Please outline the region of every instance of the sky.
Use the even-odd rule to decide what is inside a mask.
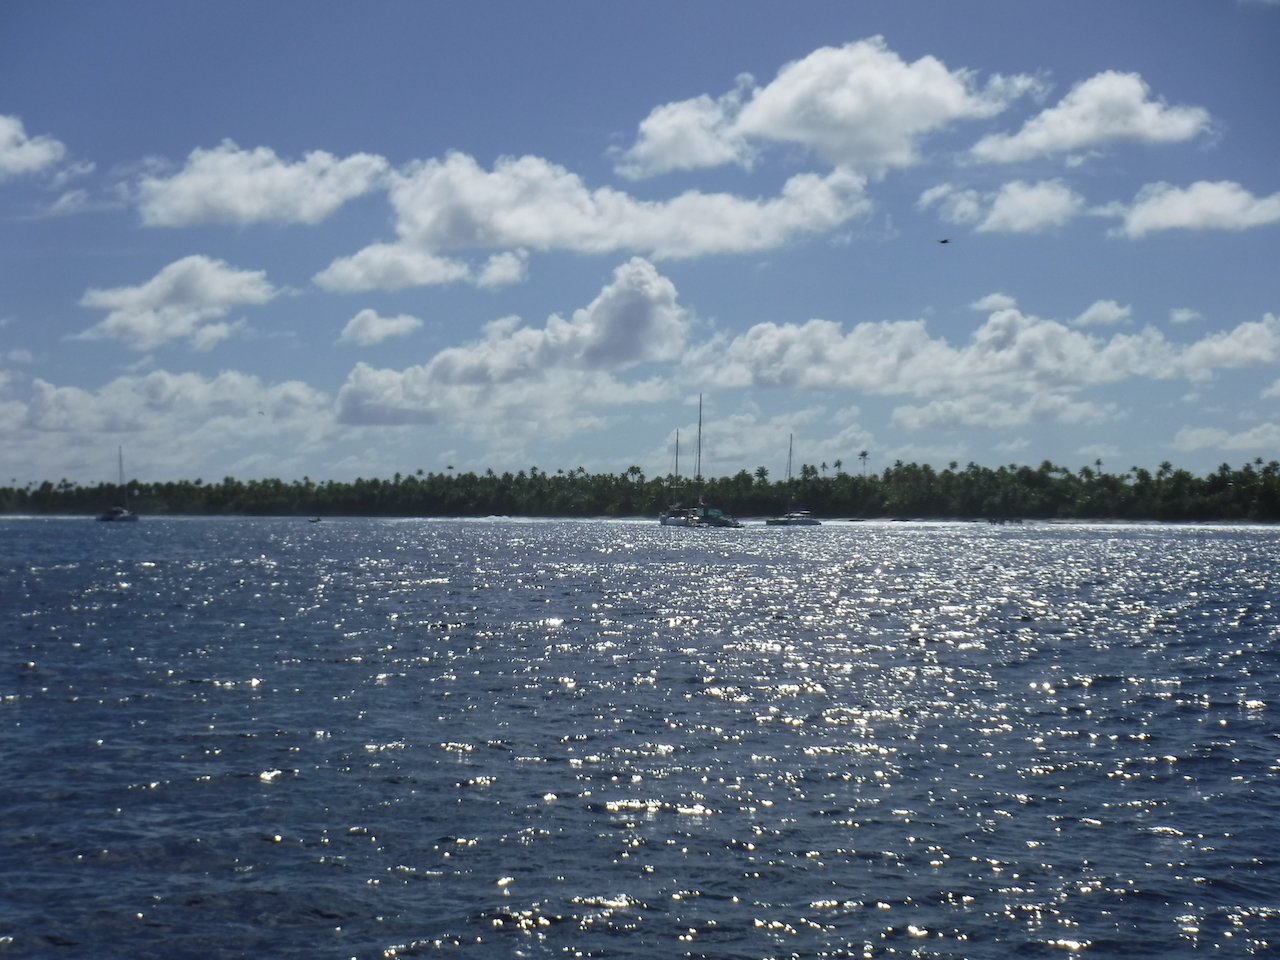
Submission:
[[[790,442],[800,463],[857,471],[904,462],[1093,465],[1115,472],[1169,462],[1198,472],[1280,455],[1280,3],[1266,0],[1078,0],[1070,5],[1001,0],[526,2],[75,2],[45,0],[0,6],[0,483],[113,481],[121,448],[129,475],[143,480],[390,477],[397,473],[518,469],[671,472],[678,432],[684,473],[691,473],[701,397],[704,474],[786,470]]]

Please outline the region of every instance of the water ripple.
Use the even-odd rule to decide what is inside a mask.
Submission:
[[[1280,942],[1280,846],[1266,812],[1278,806],[1277,533],[1267,528],[1050,525],[828,524],[820,528],[693,531],[634,522],[151,520],[127,527],[40,520],[0,520],[0,755],[9,774],[0,785],[1,948],[25,955],[150,957],[667,956],[965,957],[1264,954]]]

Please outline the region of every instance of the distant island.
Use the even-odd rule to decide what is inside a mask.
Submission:
[[[229,476],[219,482],[192,481],[82,485],[66,481],[0,488],[0,514],[93,514],[122,501],[143,515],[172,515],[468,517],[498,515],[542,517],[654,516],[674,503],[703,500],[739,517],[777,515],[793,505],[822,518],[1080,519],[1280,521],[1280,462],[1258,459],[1235,470],[1228,463],[1200,478],[1164,462],[1155,473],[1136,467],[1122,473],[1108,473],[1097,463],[1074,470],[1045,461],[1038,467],[1012,465],[989,468],[972,463],[943,469],[899,461],[879,473],[846,472],[838,461],[834,468],[805,464],[791,480],[770,481],[765,467],[720,478],[646,477],[637,466],[618,474],[591,474],[581,468],[548,472],[535,467],[513,473],[398,473],[391,479],[358,479],[352,482],[271,479],[242,481]]]

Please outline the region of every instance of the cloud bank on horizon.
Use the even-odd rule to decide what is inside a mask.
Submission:
[[[1146,244],[1191,264],[1228,238],[1250,234],[1273,253],[1280,251],[1280,170],[1253,185],[1234,180],[1230,126],[1203,105],[1165,96],[1141,72],[1111,68],[1053,83],[1054,63],[1030,72],[981,71],[928,53],[909,59],[878,34],[819,47],[779,66],[769,82],[727,69],[725,87],[653,106],[622,145],[595,144],[617,181],[529,151],[484,162],[461,148],[396,161],[371,150],[339,155],[316,143],[292,157],[278,145],[215,136],[176,162],[144,154],[103,165],[69,134],[17,112],[0,116],[0,192],[24,186],[38,200],[5,227],[17,243],[23,230],[110,230],[118,245],[156,243],[155,252],[98,263],[94,281],[63,300],[0,307],[0,435],[12,475],[97,477],[97,446],[123,444],[158,477],[193,476],[215,468],[255,475],[386,473],[446,458],[477,469],[586,458],[594,469],[664,468],[676,423],[688,428],[688,398],[710,393],[709,461],[731,471],[776,459],[785,432],[803,429],[808,459],[850,460],[854,447],[875,447],[885,458],[990,460],[1014,449],[1068,461],[1086,449],[1134,450],[1134,461],[1227,453],[1280,458],[1280,305],[1233,317],[1206,303],[1165,303],[1156,269],[1144,285],[1118,283],[1101,264],[1117,256],[1147,265]],[[927,307],[911,318],[780,316],[737,295],[718,302],[702,279],[744,263],[741,286],[784,265],[800,285],[823,283],[804,271],[806,253],[824,266],[872,258],[900,284],[928,283]],[[1038,298],[1001,259],[1031,256],[1078,259],[1066,316],[1045,319],[1018,306]],[[540,322],[485,306],[522,300],[561,305]],[[55,361],[84,343],[106,362],[66,366]],[[606,278],[597,288],[570,281],[585,261]],[[964,268],[918,263],[943,253]],[[975,292],[966,270],[992,285]],[[232,349],[242,370],[217,358]],[[1195,237],[1194,251],[1168,244]],[[38,334],[36,316],[56,317]]]

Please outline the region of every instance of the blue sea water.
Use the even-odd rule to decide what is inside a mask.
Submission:
[[[1280,950],[1280,613],[1276,608],[1280,532],[1272,528],[1081,525],[827,524],[821,527],[690,530],[634,521],[155,519],[129,525],[10,517],[0,532],[0,957],[120,958],[659,957],[1179,957],[1264,955]]]

